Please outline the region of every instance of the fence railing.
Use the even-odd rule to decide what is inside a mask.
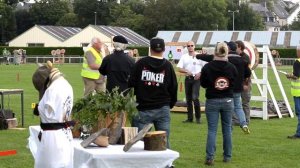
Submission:
[[[58,63],[82,63],[83,61],[83,57],[78,55],[68,55],[63,58],[63,59],[58,57],[54,57],[50,55],[42,56],[36,56],[30,55],[26,57],[26,63],[44,63],[48,60]],[[284,58],[276,59],[276,58],[274,59],[275,63],[281,62],[281,65],[293,65],[295,58]],[[14,61],[14,57],[9,57],[9,62],[13,63]],[[3,62],[6,57],[1,57],[0,55],[0,62]],[[134,58],[137,60],[143,57],[138,57],[140,58]],[[260,58],[260,62],[262,62],[262,58]],[[177,62],[179,61],[174,61]]]
[[[74,55],[75,56],[68,55],[70,56],[61,57],[45,56],[27,56],[26,58],[26,62],[29,63],[44,63],[48,60],[53,61],[51,62],[62,63],[81,63],[83,62],[83,58],[82,56],[78,56]]]

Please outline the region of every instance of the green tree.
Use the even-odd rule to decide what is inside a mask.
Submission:
[[[116,4],[111,7],[111,11],[110,13],[112,20],[110,24],[110,25],[117,26],[127,27],[135,31],[140,34],[144,34],[143,33],[144,26],[143,28],[144,20],[144,16],[140,14],[135,14],[130,8],[130,6],[123,4]]]
[[[14,5],[18,3],[20,1],[18,0],[4,0],[1,2],[5,1],[3,2],[6,3],[8,5]]]
[[[294,20],[290,26],[289,27],[290,30],[300,30],[300,11],[297,15],[297,18],[295,19]]]
[[[2,2],[0,2],[0,13],[1,17],[0,19],[1,37],[0,39],[2,44],[3,44],[15,37],[16,31],[16,21],[14,13],[12,7]]]
[[[146,0],[146,5],[144,13],[145,19],[145,26],[144,28],[145,36],[149,38],[156,36],[158,30],[173,30],[180,29],[181,27],[180,19],[182,16],[182,10],[180,4],[181,0],[148,0],[147,2]]]
[[[24,32],[30,28],[34,26],[34,23],[31,16],[30,15],[30,14],[28,10],[16,10],[15,13],[16,23],[17,29],[16,34],[18,35]]]
[[[240,11],[237,13],[235,13],[235,30],[263,30],[264,28],[261,15],[258,14],[253,11],[249,6],[250,5],[243,3],[245,4],[241,4],[238,9]],[[232,18],[232,13],[228,13],[229,15],[230,20],[228,24],[228,29],[231,30],[232,30],[232,22],[233,16]]]
[[[183,9],[182,13],[181,14],[181,19],[182,29],[189,30],[214,30],[218,29],[225,30],[227,27],[227,20],[226,15],[223,14],[227,12],[226,11],[227,4],[225,0],[196,0],[198,1],[190,0],[184,0],[186,1],[182,1],[181,5]]]
[[[143,16],[145,8],[145,3],[144,3],[140,0],[129,0],[127,1],[123,4],[128,5],[129,5],[131,10],[135,13],[138,14],[142,14]]]
[[[76,14],[72,13],[69,13],[65,14],[62,18],[61,17],[57,23],[56,21],[56,25],[59,26],[64,26],[73,27],[77,27],[78,25],[78,18]]]
[[[69,13],[70,10],[67,2],[66,1],[54,0],[42,0],[33,4],[29,11],[34,23],[36,24],[47,25],[55,25],[55,23],[67,13]]]
[[[94,24],[95,20],[95,16],[96,14],[97,25],[107,25],[110,21],[111,20],[110,13],[110,7],[111,3],[100,0],[101,1],[95,0],[74,0],[74,14],[75,12],[78,16],[79,23],[80,27],[85,27],[90,24]]]

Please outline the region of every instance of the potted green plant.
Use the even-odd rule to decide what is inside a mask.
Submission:
[[[88,128],[94,128],[93,132],[98,130],[96,129],[100,129],[99,127],[99,123],[109,117],[113,123],[115,118],[126,112],[126,118],[130,121],[137,112],[136,106],[136,102],[133,90],[127,90],[123,92],[119,92],[117,87],[111,92],[99,92],[95,94],[91,94],[84,98],[79,99],[74,103],[72,115],[73,119],[78,122],[77,123],[74,128],[75,130],[84,126]],[[127,91],[127,94],[123,93]],[[106,125],[110,123],[106,123]]]

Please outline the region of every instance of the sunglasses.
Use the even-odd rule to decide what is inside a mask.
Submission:
[[[194,47],[194,45],[187,45],[187,47]]]

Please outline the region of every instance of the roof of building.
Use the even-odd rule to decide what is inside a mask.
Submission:
[[[35,25],[39,28],[55,38],[61,41],[64,41],[69,38],[81,31],[83,29],[76,27],[71,27],[55,26],[49,26]]]
[[[277,22],[264,22],[265,25],[271,27],[280,27],[280,24]]]
[[[267,45],[274,47],[295,47],[299,45],[300,39],[300,31],[280,31],[276,32],[268,31],[159,31],[157,36],[164,39],[166,43],[185,43],[190,40],[194,41],[196,45],[201,46],[214,46],[217,42],[226,41],[234,41],[239,40],[246,41],[250,41],[258,46]]]
[[[257,11],[262,12],[262,11],[266,12],[269,10],[261,4],[259,3],[249,3],[249,7],[250,7],[255,11]]]
[[[299,3],[296,3],[298,4],[294,4],[296,5],[294,6],[290,9],[290,13],[292,13],[298,9],[299,7]]]
[[[276,3],[274,6],[274,10],[273,10],[276,15],[281,19],[285,19],[288,18],[289,14],[286,10],[284,6],[280,3]]]
[[[125,37],[128,41],[129,45],[150,46],[149,45],[149,40],[146,38],[142,36],[130,29],[125,27],[106,26],[101,25],[89,25],[91,26],[95,28],[95,29],[109,37],[115,36],[117,35],[121,35]]]

